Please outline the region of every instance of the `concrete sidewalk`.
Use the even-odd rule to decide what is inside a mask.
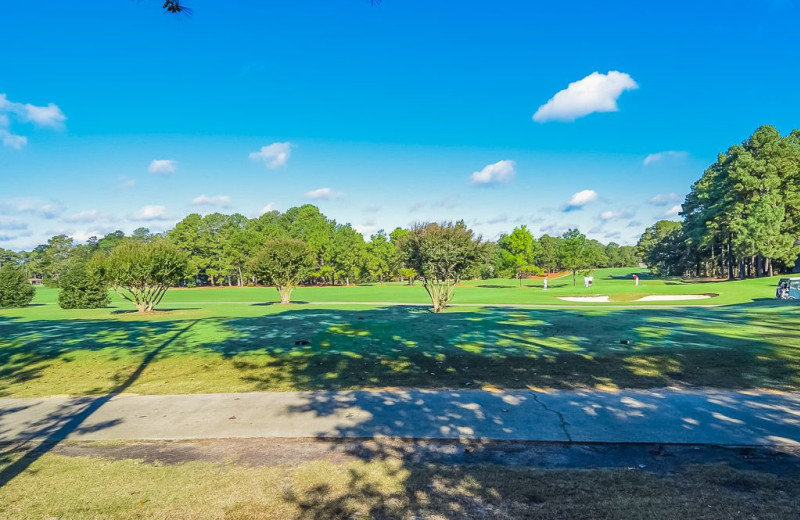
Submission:
[[[384,436],[421,439],[467,439],[623,443],[676,443],[734,445],[800,445],[800,394],[698,390],[663,389],[647,391],[628,390],[617,392],[585,391],[536,392],[528,390],[493,392],[478,390],[438,391],[413,390],[336,392],[281,392],[145,396],[123,395],[89,398],[0,399],[0,442],[79,440],[135,440],[223,438],[367,438]]]

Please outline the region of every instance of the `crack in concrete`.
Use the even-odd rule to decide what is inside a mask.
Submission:
[[[555,414],[559,419],[561,428],[569,442],[573,442],[572,436],[568,430],[569,423],[565,419],[562,413],[550,408],[540,400],[537,393],[533,392],[533,399],[546,411]]]

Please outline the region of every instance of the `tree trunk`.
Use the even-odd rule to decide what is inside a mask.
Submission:
[[[241,287],[243,286],[243,281],[241,267],[239,266],[237,267],[238,275],[238,286]]]
[[[727,248],[728,270],[728,276],[729,280],[734,280],[734,261],[733,257],[732,248],[731,238],[729,236],[728,241]]]
[[[279,294],[281,299],[280,303],[285,305],[290,303],[290,299],[293,288],[291,287],[278,286],[276,288]]]

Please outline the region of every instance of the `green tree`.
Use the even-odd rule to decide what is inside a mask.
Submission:
[[[539,252],[537,257],[535,263],[543,268],[546,272],[554,272],[558,266],[558,251],[561,241],[560,237],[553,237],[544,233],[539,239]]]
[[[462,220],[454,224],[450,222],[418,224],[412,227],[409,234],[400,240],[399,245],[404,257],[404,264],[412,268],[419,273],[423,280],[424,286],[430,297],[435,313],[442,312],[451,300],[456,286],[464,276],[484,260],[486,253],[485,242],[471,230],[467,228]]]
[[[640,239],[637,246],[641,255],[648,267],[658,274],[669,276],[683,274],[685,257],[685,239],[681,223],[662,219],[646,229]]]
[[[362,234],[356,231],[349,224],[345,225],[337,225],[334,231],[331,252],[332,253],[330,261],[335,271],[337,277],[344,278],[346,285],[350,285],[350,282],[358,279],[359,275],[366,266],[366,245]]]
[[[44,263],[46,270],[48,279],[52,279],[55,285],[58,285],[59,279],[62,271],[65,267],[70,258],[74,246],[72,237],[62,234],[54,236],[48,240],[47,247],[45,251]]]
[[[523,225],[514,229],[511,234],[506,235],[502,235],[498,241],[498,245],[500,249],[501,261],[504,269],[511,269],[518,280],[521,287],[522,285],[522,277],[527,273],[538,273],[542,271],[539,268],[533,265],[534,259],[537,254],[540,246],[534,238],[525,225]]]
[[[267,242],[251,261],[250,268],[257,278],[268,285],[274,285],[280,296],[282,304],[288,304],[293,290],[301,281],[309,277],[315,268],[315,259],[313,251],[301,240],[284,238],[271,240]]]
[[[110,286],[124,299],[134,304],[139,312],[152,312],[161,301],[169,288],[184,279],[188,266],[188,260],[185,252],[162,238],[151,242],[126,241],[114,249],[105,262],[105,266]]]
[[[559,246],[558,253],[559,264],[564,268],[572,272],[574,286],[576,285],[577,273],[579,270],[584,269],[589,265],[587,257],[587,241],[586,236],[581,233],[576,229],[570,229],[562,235],[562,241]]]
[[[0,308],[23,307],[29,305],[35,294],[35,289],[28,281],[23,270],[13,263],[5,263],[0,269]]]
[[[376,234],[371,235],[370,240],[366,245],[367,261],[367,267],[371,276],[378,278],[379,282],[382,284],[385,278],[390,276],[396,269],[395,265],[396,253],[394,245],[384,231],[381,230]]]
[[[64,270],[61,277],[58,299],[59,306],[63,309],[82,309],[101,308],[106,306],[110,303],[108,283],[106,279],[105,266],[100,256],[87,261],[80,259],[73,259]]]
[[[124,232],[117,230],[102,237],[97,243],[97,249],[102,252],[108,253],[126,239]]]

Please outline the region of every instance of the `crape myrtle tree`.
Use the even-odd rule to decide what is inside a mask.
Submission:
[[[0,308],[23,307],[29,305],[35,295],[35,288],[29,282],[24,272],[20,267],[13,263],[7,261],[0,269]]]
[[[169,288],[184,280],[188,271],[188,260],[186,254],[176,246],[163,239],[158,239],[150,242],[128,241],[122,243],[114,249],[105,261],[105,266],[110,286],[124,299],[134,304],[139,312],[152,312],[161,301]]]
[[[252,259],[250,263],[250,269],[259,280],[266,284],[275,286],[281,298],[281,304],[288,304],[293,290],[300,282],[307,278],[313,273],[315,266],[315,255],[309,246],[301,240],[296,239],[283,238],[268,241],[264,246]]]
[[[472,271],[485,260],[486,252],[486,244],[480,236],[476,236],[472,230],[468,229],[463,221],[458,222],[430,223],[415,224],[407,235],[401,238],[398,245],[404,258],[404,264],[418,272],[430,297],[435,313],[442,312],[451,300],[456,286],[465,275]]]
[[[58,305],[64,309],[82,309],[101,308],[107,306],[110,302],[106,272],[106,263],[101,256],[95,256],[88,261],[78,258],[73,259],[62,272],[58,297]]]

